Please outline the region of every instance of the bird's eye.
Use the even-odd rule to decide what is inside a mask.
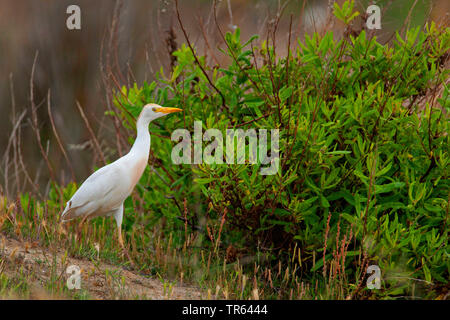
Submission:
[[[154,107],[153,106],[152,111],[156,111],[156,108]]]

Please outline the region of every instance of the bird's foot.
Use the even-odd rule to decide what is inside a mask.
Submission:
[[[123,246],[122,248],[122,252],[121,253],[122,259],[127,259],[130,265],[130,266],[134,268],[135,264],[133,260],[132,260],[126,247]]]

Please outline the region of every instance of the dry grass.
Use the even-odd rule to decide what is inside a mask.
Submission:
[[[9,203],[5,197],[0,197],[0,229],[1,233],[0,262],[1,266],[0,295],[5,296],[14,294],[24,298],[35,298],[35,288],[55,298],[97,299],[174,298],[237,299],[316,299],[342,298],[355,295],[355,290],[349,291],[349,280],[345,276],[344,266],[348,246],[352,238],[352,231],[348,230],[343,239],[338,241],[333,251],[333,258],[327,266],[329,275],[327,284],[319,278],[307,283],[300,279],[303,268],[316,268],[315,262],[312,266],[304,265],[301,248],[294,247],[290,250],[288,263],[279,263],[273,268],[266,264],[268,252],[261,253],[256,256],[246,255],[245,251],[229,246],[225,254],[219,250],[210,250],[201,246],[201,238],[205,235],[199,231],[189,233],[182,246],[177,246],[172,236],[164,237],[158,228],[147,231],[141,223],[126,234],[127,244],[132,264],[123,255],[117,241],[114,222],[103,218],[98,218],[84,225],[79,232],[77,221],[64,226],[59,223],[59,201],[55,201],[55,207],[29,199],[28,205],[23,198]],[[83,289],[78,292],[69,291],[65,285],[68,276],[64,271],[72,263],[83,269]],[[213,247],[218,249],[221,235],[220,225],[217,230],[209,229]],[[360,270],[361,284],[367,262],[364,255]],[[225,221],[226,211],[221,220]]]
[[[46,299],[151,299],[200,299],[203,295],[197,288],[172,281],[164,280],[160,277],[150,277],[120,266],[108,264],[94,258],[77,258],[69,257],[67,252],[60,248],[42,248],[35,242],[22,242],[9,237],[2,236],[0,242],[0,259],[1,263],[0,282],[0,297],[13,298]],[[78,266],[81,270],[81,289],[68,290],[66,283],[70,275],[66,273],[67,268],[72,265]]]

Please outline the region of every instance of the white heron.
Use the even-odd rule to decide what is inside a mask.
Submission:
[[[68,202],[61,216],[63,222],[69,221],[79,217],[83,218],[81,225],[86,219],[101,216],[114,216],[118,229],[118,238],[122,249],[125,249],[122,237],[121,227],[124,209],[123,204],[125,200],[131,193],[144,171],[148,161],[151,140],[148,128],[150,122],[156,119],[171,113],[182,111],[182,109],[176,108],[169,108],[154,104],[148,104],[143,107],[136,124],[137,132],[137,137],[129,153],[113,162],[95,171],[92,175],[88,177]]]

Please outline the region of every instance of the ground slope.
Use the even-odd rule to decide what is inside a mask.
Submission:
[[[19,287],[26,283],[28,297],[32,299],[66,298],[81,297],[92,299],[202,299],[202,292],[194,287],[159,278],[155,276],[147,276],[116,266],[99,261],[66,257],[62,249],[53,250],[41,247],[34,243],[22,242],[0,233],[0,280],[3,275],[3,283],[8,282]],[[68,290],[65,286],[70,275],[66,272],[69,265],[77,265],[81,271],[81,290],[75,293]],[[12,289],[7,295],[2,297],[0,281],[0,298],[21,298],[20,293],[15,293]]]

